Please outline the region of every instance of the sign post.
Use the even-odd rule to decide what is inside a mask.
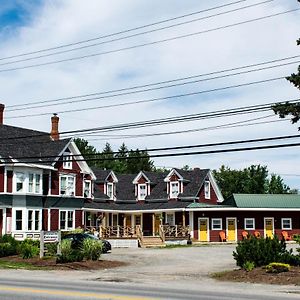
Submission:
[[[61,253],[61,231],[59,230],[57,231],[41,231],[40,236],[40,258],[42,258],[44,257],[45,249],[45,243],[58,243],[57,248],[57,254],[60,255]]]

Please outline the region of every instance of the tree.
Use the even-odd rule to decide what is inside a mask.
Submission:
[[[96,154],[98,154],[98,153],[95,147],[89,144],[87,140],[79,138],[75,138],[74,141],[80,152],[85,159],[94,158],[96,158]],[[87,163],[91,166],[95,166],[97,165],[97,161],[94,161],[92,160]]]
[[[300,119],[300,103],[293,103],[285,102],[287,103],[277,104],[272,107],[272,108],[276,115],[277,114],[278,114],[280,118],[284,118],[289,115],[293,116],[291,117],[292,124],[297,123]],[[298,67],[298,73],[294,73],[287,77],[285,78],[289,81],[297,88],[300,90],[300,64]],[[297,45],[300,45],[300,39],[297,40]],[[300,127],[297,129],[300,130]],[[300,2],[299,0],[297,1]]]
[[[282,178],[278,175],[272,174],[269,180],[268,175],[268,170],[266,166],[256,165],[252,165],[249,167],[241,170],[237,170],[231,169],[222,165],[219,170],[213,171],[215,177],[224,197],[227,198],[234,193],[259,194],[274,193],[288,193],[290,189],[287,185],[285,185]]]

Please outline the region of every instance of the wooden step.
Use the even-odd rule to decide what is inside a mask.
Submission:
[[[143,237],[143,241],[142,246],[143,248],[158,247],[165,247],[165,245],[162,241],[160,237],[152,237],[148,236],[150,237]]]

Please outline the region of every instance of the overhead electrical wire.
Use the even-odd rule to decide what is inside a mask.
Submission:
[[[198,11],[171,18],[140,26],[120,31],[113,33],[100,36],[80,41],[67,44],[65,44],[53,47],[42,49],[30,52],[17,54],[15,55],[0,58],[0,60],[4,60],[14,58],[30,55],[49,51],[68,47],[86,43],[101,39],[118,35],[146,28],[176,20],[184,18],[195,15],[201,13],[210,11],[241,3],[241,2],[245,2],[247,0],[238,0],[240,1],[229,2],[229,3]]]
[[[296,103],[300,101],[300,97],[296,99],[282,99],[281,101],[271,102],[264,104],[259,104],[248,106],[237,107],[228,109],[224,109],[192,114],[176,116],[165,118],[147,120],[135,122],[118,124],[106,126],[81,129],[60,132],[61,135],[66,135],[79,133],[98,132],[106,132],[136,128],[140,128],[148,126],[155,126],[167,124],[170,124],[174,122],[184,122],[192,120],[206,119],[213,118],[236,115],[241,114],[245,114],[251,112],[255,112],[264,111],[270,109],[274,105],[287,102]],[[37,138],[43,136],[49,136],[49,133],[38,132],[35,134],[24,135],[11,137],[2,138],[1,141],[2,145],[6,140],[16,140],[26,138]]]
[[[135,104],[148,103],[177,98],[187,97],[207,93],[216,92],[230,89],[234,88],[238,88],[252,85],[265,83],[285,79],[285,75],[280,77],[272,78],[256,81],[240,84],[227,86],[219,88],[204,90],[193,92],[174,95],[162,97],[148,99],[131,101],[115,104],[111,104],[77,109],[71,109],[55,112],[58,114],[66,114],[76,112],[88,111],[108,108],[126,106]],[[7,117],[7,119],[12,119],[32,117],[38,117],[46,115],[52,115],[52,113],[46,113],[37,113]]]
[[[154,41],[121,48],[111,50],[90,54],[69,58],[41,63],[5,69],[0,69],[0,72],[7,72],[25,69],[43,66],[61,63],[64,62],[73,61],[83,59],[115,53],[147,46],[168,42],[184,38],[186,38],[202,34],[224,29],[231,28],[236,26],[250,23],[274,17],[293,12],[299,11],[300,8],[296,9],[293,9],[277,13],[272,14],[265,16],[252,19],[222,26],[206,30],[186,34]]]
[[[71,52],[85,49],[114,42],[131,38],[143,35],[160,31],[184,25],[203,20],[230,13],[254,7],[260,5],[268,3],[275,0],[267,0],[261,2],[234,9],[227,11],[218,13],[211,15],[198,18],[166,26],[159,28],[153,29],[146,31],[140,32],[126,36],[116,38],[88,45],[78,47],[70,49],[54,52],[33,57],[16,60],[2,63],[0,61],[0,66],[14,64],[26,61],[29,61],[57,55]]]
[[[5,111],[9,112],[32,109],[55,106],[69,104],[92,101],[97,100],[117,97],[147,92],[151,91],[158,90],[191,84],[224,78],[246,74],[254,72],[262,71],[266,70],[298,63],[300,62],[300,60],[289,62],[270,66],[262,67],[255,69],[217,76],[178,83],[170,84],[172,85],[161,86],[139,90],[97,97],[88,98],[76,100],[73,98],[82,97],[86,96],[76,96],[64,99],[64,103],[60,100],[56,101],[54,100],[42,101],[38,102],[42,105],[37,105],[36,106],[37,102],[30,106],[29,103],[25,104],[6,106],[9,108]],[[174,82],[195,78],[206,76],[210,74],[219,73],[223,73],[227,71],[222,70],[220,71],[212,72],[205,74],[200,74],[187,77],[180,78],[158,83],[149,84],[139,87],[143,87],[163,84],[166,82]],[[91,95],[95,95],[111,93],[113,92],[98,92],[100,93],[88,94]],[[234,68],[228,70],[248,68],[250,66],[244,66],[240,67]],[[121,89],[114,91],[137,89],[132,87]],[[268,64],[271,62],[264,62],[266,63],[253,64],[256,65]],[[300,55],[296,56],[300,58]],[[285,58],[281,60],[287,60]],[[56,102],[54,103],[48,103],[50,102]],[[67,101],[67,99],[71,99]],[[18,108],[11,108],[16,107]]]
[[[291,139],[300,138],[299,134],[295,135],[279,136],[254,139],[230,141],[215,143],[200,144],[192,145],[165,147],[145,149],[138,149],[142,152],[145,151],[149,152],[166,151],[175,150],[190,149],[207,147],[224,146],[239,144],[257,143]],[[13,157],[14,160],[29,159],[45,159],[56,158],[58,155],[42,155],[38,156],[23,156]],[[82,157],[83,154],[73,155],[69,155],[70,159],[66,158],[64,161],[81,161],[85,159],[78,159],[75,157]],[[99,154],[87,154],[83,156],[87,157],[100,156],[106,154],[97,153]],[[2,160],[8,160],[13,159],[10,157],[1,157]],[[117,154],[120,152],[112,152],[108,154]],[[88,158],[85,160],[90,160]],[[113,159],[118,159],[117,157]],[[273,145],[268,145],[271,146]]]

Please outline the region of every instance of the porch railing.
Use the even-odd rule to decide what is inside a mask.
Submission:
[[[188,238],[189,234],[189,226],[177,225],[160,225],[161,230],[164,234],[165,239],[166,238],[173,237]]]
[[[107,227],[101,226],[100,229],[100,236],[101,238],[118,237],[135,237],[136,235],[136,230],[134,227],[126,226],[122,226],[119,225],[115,226],[105,226]]]

